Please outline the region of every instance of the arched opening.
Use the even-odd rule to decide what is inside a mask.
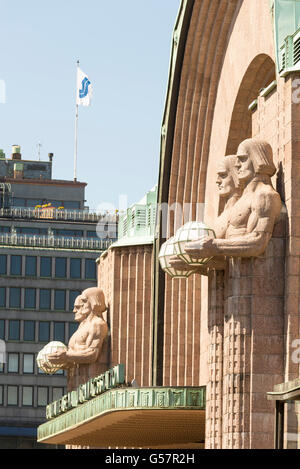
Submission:
[[[235,154],[240,143],[247,138],[252,137],[252,113],[248,109],[251,102],[253,102],[258,96],[261,90],[267,86],[276,79],[276,74],[275,63],[270,57],[265,54],[260,54],[253,60],[244,76],[239,89],[232,116],[226,151],[226,155]]]

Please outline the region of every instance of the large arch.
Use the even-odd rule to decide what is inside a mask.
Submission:
[[[252,136],[252,114],[249,110],[248,106],[257,98],[261,90],[265,88],[276,79],[276,75],[275,64],[271,57],[270,57],[265,54],[260,54],[256,57],[255,57],[249,66],[242,80],[234,106],[227,142],[226,155],[235,154],[240,142]]]
[[[183,32],[173,47],[170,76],[166,108],[164,115],[158,202],[172,204],[191,204],[189,219],[195,219],[197,204],[205,203],[205,216],[208,224],[218,210],[218,200],[211,190],[215,185],[215,171],[219,158],[238,145],[238,140],[241,136],[248,135],[251,115],[244,107],[250,104],[253,95],[273,78],[275,57],[271,14],[268,0],[183,0],[176,31],[184,24]],[[206,308],[205,301],[206,280],[197,275],[187,280],[171,280],[162,274],[157,261],[157,255],[163,239],[160,223],[155,249],[156,263],[154,285],[154,333],[153,376],[155,384],[205,384],[206,343],[203,339],[207,326],[205,318],[200,311]],[[246,116],[245,125],[233,139],[234,129],[240,111]],[[176,217],[170,216],[168,236],[172,235],[177,222]],[[250,75],[254,81],[253,72],[259,77],[252,93],[247,79]],[[257,27],[255,31],[248,18],[257,20]],[[177,356],[178,363],[174,364],[172,357]],[[249,94],[245,99],[247,85]],[[168,343],[173,344],[170,352]],[[188,356],[193,360],[188,364]],[[241,77],[246,77],[242,84]]]

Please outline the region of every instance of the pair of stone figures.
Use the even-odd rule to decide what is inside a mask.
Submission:
[[[214,228],[216,235],[216,239],[208,238],[197,242],[187,243],[185,250],[191,257],[200,258],[214,257],[200,272],[205,274],[207,267],[218,268],[223,268],[225,256],[232,257],[257,257],[265,251],[273,232],[274,226],[280,215],[282,204],[279,194],[272,188],[271,177],[276,173],[271,146],[266,142],[253,139],[247,139],[239,146],[237,155],[225,156],[217,172],[217,183],[220,197],[225,199],[225,207],[222,213],[217,219]],[[76,300],[74,307],[75,321],[80,322],[79,327],[70,340],[67,351],[58,352],[47,357],[52,364],[61,364],[65,369],[69,369],[79,364],[87,364],[96,362],[100,356],[103,343],[108,334],[108,327],[102,316],[106,309],[104,294],[102,290],[97,288],[86,289]],[[172,261],[173,266],[181,270],[188,270],[189,266],[176,257]]]
[[[206,273],[209,266],[216,269],[224,267],[225,256],[232,257],[256,257],[263,254],[272,236],[274,225],[278,220],[281,212],[282,204],[280,196],[273,188],[271,178],[277,171],[273,162],[273,154],[271,146],[266,142],[255,139],[248,139],[240,144],[236,155],[225,156],[222,161],[217,172],[217,183],[220,198],[225,199],[225,208],[216,221],[214,228],[216,235],[216,239],[206,238],[204,240],[186,243],[185,252],[193,258],[214,258],[207,264],[197,270],[201,273]],[[182,271],[195,270],[194,266],[190,266],[176,257],[172,257],[171,262],[172,267]]]
[[[105,298],[102,290],[98,288],[89,288],[76,298],[74,305],[75,321],[79,323],[79,327],[70,339],[67,350],[54,353],[47,357],[48,362],[59,365],[64,369],[71,370],[77,366],[82,364],[84,365],[94,363],[99,361],[104,340],[108,337],[108,326],[102,315],[106,310]]]

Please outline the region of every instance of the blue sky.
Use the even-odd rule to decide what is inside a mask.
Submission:
[[[167,86],[172,34],[181,0],[91,0],[87,2],[76,0],[52,0],[48,2],[37,0],[0,1],[1,10],[0,23],[1,38],[0,47],[0,79],[6,82],[6,104],[0,104],[0,147],[10,157],[12,144],[21,144],[23,159],[38,159],[37,143],[42,142],[41,159],[47,160],[49,151],[54,153],[54,166],[53,177],[59,179],[73,179],[75,101],[76,81],[76,60],[80,59],[81,67],[88,75],[93,84],[94,96],[92,106],[88,108],[79,107],[78,180],[89,183],[86,193],[87,203],[93,209],[106,202],[118,206],[119,194],[127,194],[129,204],[136,202],[157,182],[160,144],[160,131]]]

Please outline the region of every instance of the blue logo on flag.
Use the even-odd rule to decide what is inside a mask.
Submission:
[[[82,82],[82,88],[83,89],[79,90],[79,95],[80,99],[85,98],[88,94],[88,88],[91,83],[87,77],[86,76]]]

